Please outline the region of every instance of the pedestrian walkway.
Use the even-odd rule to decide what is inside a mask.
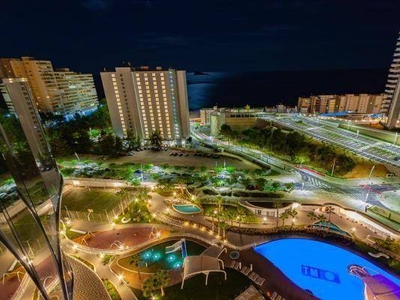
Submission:
[[[111,299],[105,287],[99,277],[86,266],[82,263],[70,258],[68,260],[73,271],[75,280],[74,281],[74,292],[73,296],[74,300],[109,300]]]

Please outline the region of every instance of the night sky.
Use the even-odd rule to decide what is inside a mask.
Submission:
[[[50,59],[55,67],[69,67],[76,71],[99,73],[104,67],[120,66],[123,61],[130,61],[132,65],[169,66],[190,70],[211,71],[256,71],[334,69],[387,69],[390,64],[400,26],[400,0],[356,0],[344,1],[338,0],[288,1],[228,0],[224,1],[214,0],[71,0],[44,0],[26,1],[2,1],[0,8],[1,14],[0,21],[1,29],[0,57],[34,56],[40,59]]]

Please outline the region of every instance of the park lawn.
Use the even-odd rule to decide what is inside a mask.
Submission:
[[[43,244],[44,239],[37,225],[32,216],[28,210],[25,210],[17,216],[13,221],[15,229],[18,233],[20,239],[24,242],[29,241],[32,247],[35,248],[41,244],[36,240],[40,239]]]
[[[107,189],[93,188],[89,189],[83,188],[74,188],[63,195],[62,206],[62,210],[66,206],[68,210],[75,211],[82,211],[87,212],[87,209],[92,209],[96,213],[103,213],[105,210],[110,211],[118,205],[121,199],[116,195],[117,190],[113,189]]]

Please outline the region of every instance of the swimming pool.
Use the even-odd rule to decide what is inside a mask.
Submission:
[[[331,231],[342,234],[347,236],[351,236],[350,234],[343,230],[335,224],[333,223],[328,223],[329,222],[323,221],[317,221],[319,222],[315,222],[312,226],[315,228],[319,228],[326,229],[328,226],[328,224],[329,224],[329,229]]]
[[[339,247],[329,244],[313,240],[298,238],[289,238],[274,241],[255,247],[254,250],[269,260],[277,267],[291,280],[300,287],[311,291],[315,296],[324,300],[344,299],[359,300],[364,300],[364,283],[358,278],[348,273],[348,265],[357,265],[371,269],[379,273],[400,286],[400,280],[387,272],[361,257]]]
[[[201,212],[202,211],[198,206],[190,204],[174,204],[173,207],[174,210],[180,213],[185,214],[196,214]]]

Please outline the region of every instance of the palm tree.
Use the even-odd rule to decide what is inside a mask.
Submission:
[[[233,220],[235,216],[235,212],[233,210],[229,209],[226,213],[227,214],[225,214],[228,220],[230,220],[231,224],[232,227],[233,225]]]
[[[168,284],[170,280],[170,278],[168,272],[165,270],[158,270],[155,274],[155,276],[158,286],[161,290],[161,294],[163,298],[165,296],[165,292],[164,289]]]
[[[236,217],[237,222],[238,220],[239,225],[239,229],[241,228],[241,224],[244,220],[246,215],[244,211],[243,210],[238,208],[238,211]]]
[[[279,219],[279,209],[282,208],[282,203],[280,202],[275,202],[273,203],[274,207],[275,209],[276,207],[276,227],[278,227],[279,223],[278,225]]]
[[[318,219],[318,217],[316,213],[314,212],[316,211],[310,211],[307,215],[307,216],[310,220],[312,222]]]
[[[142,286],[143,294],[146,298],[150,298],[153,297],[154,292],[158,289],[159,285],[157,281],[157,279],[154,275],[149,278],[145,280]]]
[[[321,228],[323,222],[326,221],[326,216],[322,214],[318,214],[317,217],[317,218],[319,222],[319,228]]]
[[[222,230],[222,239],[225,239],[226,233],[227,223],[224,221],[220,223],[219,226]]]
[[[222,206],[223,202],[223,198],[220,196],[217,197],[218,210],[220,213]]]
[[[151,145],[158,150],[161,150],[162,148],[162,139],[161,132],[158,130],[152,132],[149,138],[150,140]]]
[[[139,278],[141,278],[141,274],[140,270],[142,266],[142,261],[140,256],[137,252],[137,254],[135,254],[131,256],[131,261],[130,259],[129,265],[133,265],[132,264],[138,268],[138,272]]]
[[[225,222],[225,215],[223,211],[221,211],[217,213],[218,223],[218,236],[220,236],[220,229],[222,228],[221,225],[221,224]]]
[[[215,210],[211,210],[206,212],[206,216],[211,217],[212,221],[212,231],[214,231],[214,225],[215,227],[214,220]]]
[[[288,213],[288,215],[292,217],[292,228],[294,224],[294,220],[298,214],[298,213],[295,209],[291,209]]]
[[[333,206],[330,205],[325,207],[325,211],[328,215],[328,224],[327,229],[329,232],[331,221],[331,215],[334,211],[334,210]]]
[[[282,226],[285,226],[285,220],[289,218],[289,214],[286,212],[284,212],[280,214],[279,217],[282,221]]]

